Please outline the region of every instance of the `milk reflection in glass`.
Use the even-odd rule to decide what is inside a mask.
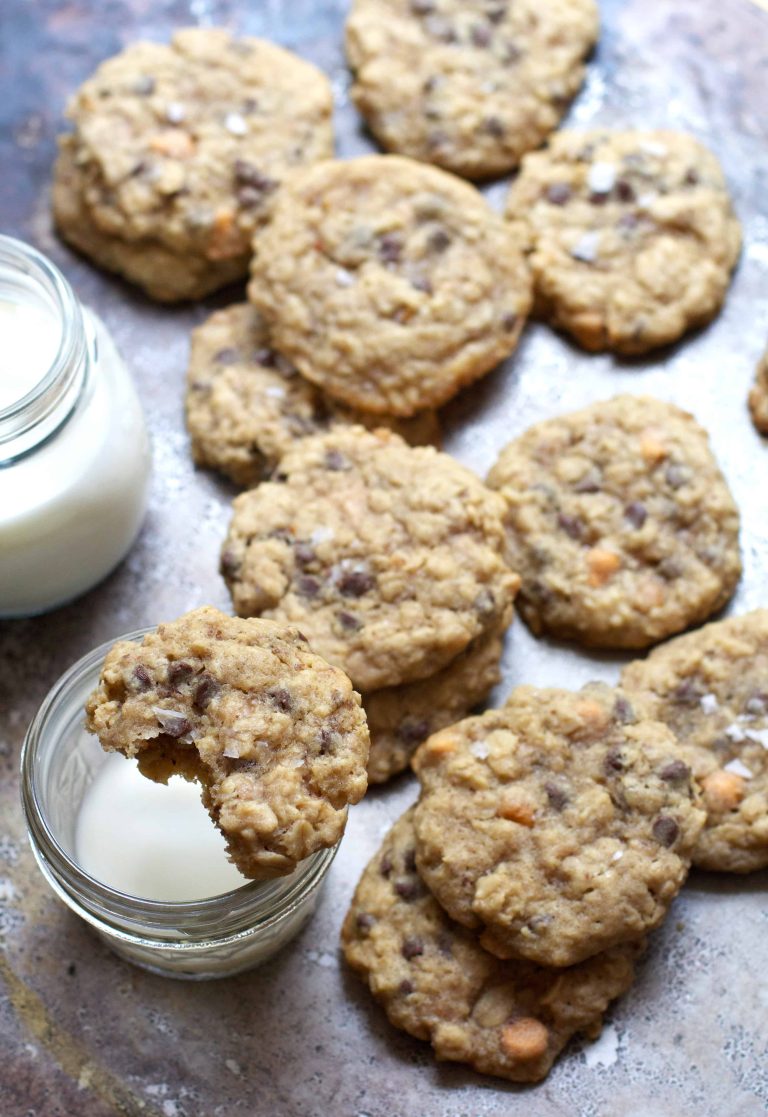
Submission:
[[[57,354],[61,339],[61,326],[52,312],[40,306],[0,298],[0,411],[12,406],[28,394],[44,377],[52,365]]]

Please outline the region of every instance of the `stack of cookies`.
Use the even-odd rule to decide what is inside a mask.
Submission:
[[[438,1057],[465,1062],[480,1070],[519,1082],[543,1078],[571,1035],[598,1035],[608,1003],[629,988],[647,933],[659,925],[684,881],[705,820],[691,770],[673,733],[624,692],[594,683],[578,693],[519,687],[502,708],[461,722],[433,735],[417,752],[413,761],[422,789],[418,803],[395,826],[362,877],[343,928],[342,941],[347,960],[365,979],[395,1025],[432,1043]]]
[[[497,681],[504,631],[510,621],[519,580],[504,559],[503,500],[457,461],[431,447],[411,447],[393,432],[344,426],[304,439],[283,456],[273,479],[237,497],[220,567],[240,617],[261,616],[298,626],[317,653],[345,671],[362,695],[372,735],[370,779],[380,781],[405,767],[415,747],[433,731],[468,713]]]

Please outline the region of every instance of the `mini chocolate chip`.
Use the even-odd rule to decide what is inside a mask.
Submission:
[[[511,64],[517,62],[522,56],[522,50],[514,43],[508,40],[504,45],[501,55],[501,61],[506,64]]]
[[[665,480],[675,490],[683,486],[687,482],[689,474],[687,468],[675,463],[670,463],[665,470]]]
[[[319,735],[320,751],[321,755],[327,755],[333,751],[338,741],[338,734],[326,726],[321,728]]]
[[[597,467],[591,467],[583,477],[573,485],[574,491],[578,493],[595,493],[601,491],[602,475],[600,471]]]
[[[572,191],[570,186],[564,183],[554,183],[548,187],[545,194],[547,201],[552,204],[561,206],[566,204],[570,199],[572,195]]]
[[[608,201],[608,194],[605,192],[594,191],[590,193],[589,198],[590,203],[597,206],[602,206]]]
[[[200,713],[204,711],[220,691],[220,685],[209,675],[205,673],[201,675],[196,688],[193,700],[193,707],[196,712]]]
[[[341,610],[336,615],[341,625],[345,630],[350,632],[355,631],[359,631],[363,626],[363,622],[355,615],[349,611]]]
[[[150,673],[144,665],[138,664],[133,668],[132,676],[135,682],[135,688],[141,691],[149,689],[152,685],[152,679]]]
[[[173,662],[169,665],[167,675],[169,684],[173,687],[177,688],[190,680],[195,672],[191,664],[181,661]]]
[[[666,847],[671,847],[676,840],[679,834],[679,828],[677,822],[672,818],[668,816],[659,816],[655,821],[652,828],[654,838],[662,845]]]
[[[436,941],[438,949],[444,956],[452,956],[453,936],[447,931],[444,930],[439,932]]]
[[[496,604],[495,597],[491,590],[484,588],[477,595],[474,601],[474,607],[480,616],[489,616],[494,612]]]
[[[156,85],[155,79],[148,75],[140,75],[134,82],[131,88],[133,93],[140,96],[147,96],[154,92]]]
[[[493,116],[482,121],[480,127],[483,132],[497,139],[503,138],[506,133],[506,128],[503,122],[499,117]]]
[[[687,780],[691,774],[690,768],[680,759],[675,759],[662,768],[659,774],[661,779],[668,782],[674,782],[682,780]]]
[[[296,581],[297,589],[300,595],[306,597],[311,598],[316,597],[320,590],[320,582],[316,578],[309,576],[302,576]]]
[[[236,159],[234,166],[234,173],[238,183],[256,190],[260,195],[273,191],[278,185],[274,180],[263,174],[255,164],[243,159]]]
[[[311,545],[305,542],[297,542],[293,547],[294,558],[297,564],[304,567],[315,561],[317,557],[315,550]]]
[[[433,286],[429,279],[425,277],[416,277],[411,280],[411,284],[415,289],[428,294],[433,294]]]
[[[233,347],[228,347],[220,350],[214,355],[214,361],[218,364],[227,366],[236,363],[240,357],[237,349]]]
[[[656,572],[666,580],[671,581],[681,577],[684,573],[684,568],[680,561],[672,557],[667,557],[657,564]]]
[[[252,360],[256,363],[267,368],[275,367],[277,355],[275,351],[265,347],[254,350],[252,356]]]
[[[702,692],[698,685],[690,679],[684,679],[675,689],[672,693],[673,698],[676,702],[684,704],[696,704],[700,699]]]
[[[410,5],[411,12],[415,15],[420,16],[431,14],[435,9],[434,0],[411,0]]]
[[[412,873],[416,871],[416,853],[415,848],[412,847],[407,849],[403,855],[403,862],[405,870]]]
[[[222,554],[220,560],[220,572],[226,578],[232,577],[240,570],[240,561],[231,551],[225,550]]]
[[[451,242],[451,238],[447,232],[442,228],[438,228],[431,233],[428,238],[428,246],[432,252],[443,253],[449,246]]]
[[[624,761],[620,750],[617,746],[613,746],[608,751],[604,759],[604,770],[606,774],[610,775],[616,772],[623,771],[624,767]]]
[[[642,528],[646,521],[648,513],[645,505],[638,501],[634,501],[627,505],[624,510],[624,516],[634,527],[638,529]]]
[[[259,107],[258,101],[252,97],[248,97],[242,103],[242,111],[249,115],[258,111]]]
[[[399,725],[396,732],[396,736],[404,743],[411,746],[415,746],[422,742],[429,735],[430,729],[430,722],[425,719],[415,719],[407,716]]]
[[[578,517],[563,513],[560,513],[557,518],[557,524],[570,538],[577,541],[582,539],[584,534],[584,524]]]
[[[394,889],[397,895],[406,902],[411,902],[418,898],[422,893],[422,887],[420,882],[416,879],[397,880],[394,885]]]
[[[391,857],[389,854],[385,854],[383,858],[381,859],[379,867],[380,873],[385,878],[389,877],[393,867],[393,862]]]
[[[251,209],[261,205],[264,199],[264,192],[255,187],[249,186],[242,186],[236,191],[236,195],[239,205],[245,209]]]
[[[369,592],[375,584],[375,579],[370,573],[362,570],[344,570],[338,578],[337,585],[340,593],[344,596],[358,598]]]
[[[616,193],[620,201],[627,203],[633,201],[635,198],[635,192],[630,182],[624,179],[619,179],[616,183]]]
[[[508,312],[502,317],[501,322],[502,327],[505,332],[510,333],[514,331],[518,324],[518,315],[513,312]]]
[[[487,25],[481,24],[476,24],[471,28],[470,35],[472,44],[480,48],[486,48],[490,45],[492,38],[492,34],[491,30]]]
[[[414,992],[414,986],[412,982],[408,980],[404,980],[399,983],[398,992],[402,995],[409,995]]]
[[[281,687],[271,689],[268,693],[267,696],[276,708],[284,712],[290,712],[293,708],[293,700],[289,691]]]
[[[689,168],[685,174],[684,183],[687,185],[698,185],[701,180],[698,171],[694,168]]]
[[[404,958],[410,960],[423,954],[424,952],[424,944],[422,939],[416,936],[409,936],[402,941],[401,952]]]
[[[370,913],[362,912],[356,916],[356,926],[359,932],[367,935],[370,930],[372,929],[376,922],[375,918]]]
[[[615,701],[613,710],[615,719],[624,724],[632,724],[637,720],[634,708],[626,697],[620,695]]]
[[[402,244],[399,238],[391,234],[386,234],[380,239],[378,252],[382,260],[386,263],[398,263],[402,252]]]
[[[552,782],[548,781],[543,785],[550,804],[556,811],[562,811],[568,803],[568,796],[561,788]]]
[[[502,21],[507,11],[507,2],[495,4],[486,11],[486,16],[489,22],[493,24],[497,24]]]
[[[324,462],[327,469],[333,471],[346,471],[352,468],[350,461],[338,450],[332,449],[326,452]]]

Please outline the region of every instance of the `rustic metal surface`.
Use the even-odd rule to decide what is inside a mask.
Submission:
[[[65,96],[106,56],[140,35],[164,39],[176,25],[217,22],[282,41],[323,66],[333,79],[338,105],[339,154],[346,156],[370,149],[346,97],[348,81],[341,50],[342,0],[189,0],[2,0],[0,7],[0,229],[35,243],[61,266],[81,296],[104,316],[137,379],[154,437],[155,474],[150,515],[137,546],[118,572],[81,601],[45,617],[0,626],[0,991],[0,1111],[3,1117],[124,1114],[157,1117],[228,1117],[240,1114],[282,1117],[477,1117],[524,1114],[577,1117],[754,1117],[768,1106],[765,873],[740,880],[694,874],[653,946],[633,991],[618,1005],[597,1048],[573,1047],[542,1086],[520,1089],[432,1060],[428,1047],[394,1031],[358,982],[339,965],[336,935],[354,883],[385,829],[415,794],[411,779],[374,792],[355,810],[319,914],[300,939],[264,970],[202,987],[151,977],[118,960],[47,892],[28,852],[18,800],[17,759],[25,726],[48,688],[69,664],[99,642],[206,602],[229,605],[215,566],[232,490],[191,466],[182,421],[182,387],[189,329],[221,298],[192,309],[162,309],[70,254],[51,234],[46,190]],[[504,442],[534,420],[623,390],[650,391],[692,409],[708,429],[743,512],[745,574],[731,612],[766,604],[768,533],[764,479],[768,452],[746,418],[745,395],[755,361],[768,335],[768,114],[768,14],[745,0],[603,0],[604,32],[588,81],[570,116],[573,123],[684,126],[712,145],[724,161],[745,226],[746,248],[725,312],[710,328],[650,362],[621,363],[580,353],[542,326],[529,328],[517,358],[451,407],[448,449],[482,474]],[[616,678],[617,661],[533,640],[519,622],[509,638],[503,696],[515,682],[576,684],[593,677]]]

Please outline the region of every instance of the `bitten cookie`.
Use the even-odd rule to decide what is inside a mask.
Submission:
[[[438,169],[394,156],[369,156],[346,161],[328,161],[293,176],[275,200],[269,223],[255,241],[249,297],[268,322],[275,348],[292,361],[303,375],[343,402],[371,412],[406,416],[444,403],[461,388],[482,376],[514,350],[531,302],[530,277],[515,234],[472,186]]]
[[[349,427],[304,440],[282,459],[276,479],[236,498],[230,530],[222,551],[221,568],[238,615],[262,615],[298,626],[318,653],[345,670],[359,690],[372,690],[430,677],[461,653],[472,640],[499,624],[511,603],[520,581],[504,562],[503,500],[454,459],[429,447],[414,449],[393,433]]]
[[[502,452],[487,481],[506,498],[509,562],[523,576],[519,610],[536,635],[542,632],[592,645],[619,648],[642,648],[706,619],[729,600],[740,576],[739,515],[726,482],[710,450],[708,436],[688,412],[650,397],[620,396],[533,426]]]
[[[685,754],[702,786],[707,822],[693,850],[693,862],[704,869],[744,873],[768,867],[768,610],[762,609],[742,616],[729,618],[672,641],[655,650],[646,660],[633,662],[624,669],[621,683],[630,694],[636,695],[653,717],[666,723],[684,745],[692,747]]]
[[[753,422],[757,430],[764,435],[768,435],[768,349],[757,365],[753,387],[749,394],[749,406]]]
[[[447,912],[465,926],[482,929],[482,946],[500,957],[522,957],[543,965],[570,966],[620,943],[638,940],[661,922],[687,875],[691,854],[706,817],[696,802],[692,771],[680,760],[678,742],[664,724],[649,720],[620,693],[599,683],[578,692],[517,687],[504,707],[464,721],[433,735],[415,754],[413,764],[423,789],[414,814],[418,873]]]
[[[501,679],[500,662],[503,651],[504,634],[511,620],[511,608],[499,625],[477,638],[454,660],[432,677],[413,683],[366,693],[362,697],[371,738],[371,745],[368,766],[368,778],[371,783],[384,782],[407,767],[416,748],[432,733],[466,716],[480,703],[486,699],[490,691]]]
[[[741,233],[718,160],[704,147],[687,134],[664,131],[632,132],[564,132],[555,135],[546,150],[526,156],[509,195],[507,217],[527,232],[538,314],[573,335],[584,348],[638,354],[675,341],[691,328],[705,324],[717,313],[724,299],[740,249]]]
[[[501,961],[486,952],[471,933],[450,920],[421,882],[415,870],[413,820],[411,810],[396,823],[360,880],[342,931],[342,944],[347,963],[365,979],[373,995],[382,1003],[392,1024],[416,1037],[430,1042],[438,1058],[466,1063],[480,1071],[523,1083],[543,1079],[570,1038],[579,1032],[595,1039],[609,1003],[630,988],[642,943],[619,946],[564,971],[545,968],[521,961]]]
[[[255,485],[271,472],[281,457],[300,440],[340,424],[360,423],[392,427],[412,444],[440,442],[439,420],[434,412],[423,412],[409,420],[369,415],[346,408],[301,377],[295,368],[271,347],[268,332],[257,311],[247,302],[216,311],[192,332],[190,360],[187,379],[186,416],[195,463],[220,470],[242,486]]]
[[[513,168],[524,153],[538,146],[556,126],[584,77],[584,59],[598,36],[598,10],[593,0],[490,0],[483,4],[467,4],[457,0],[354,0],[346,29],[347,56],[355,75],[351,95],[375,136],[387,149],[441,166],[474,179],[502,174]]]
[[[251,239],[283,177],[293,168],[332,155],[332,92],[327,78],[313,66],[273,44],[251,38],[235,39],[222,29],[200,28],[177,31],[169,45],[139,41],[104,63],[76,93],[67,110],[75,131],[64,139],[54,175],[53,203],[55,220],[63,237],[99,264],[124,275],[161,301],[197,298],[247,273]]]
[[[97,688],[87,702],[87,725],[105,749],[138,758],[142,773],[163,783],[174,773],[201,782],[204,805],[225,838],[230,857],[243,875],[257,880],[286,874],[314,851],[335,845],[344,832],[348,804],[358,802],[365,793],[369,736],[359,699],[345,675],[308,650],[304,637],[294,629],[269,622],[228,617],[212,607],[202,607],[162,626],[138,643],[120,641],[108,652]]]

